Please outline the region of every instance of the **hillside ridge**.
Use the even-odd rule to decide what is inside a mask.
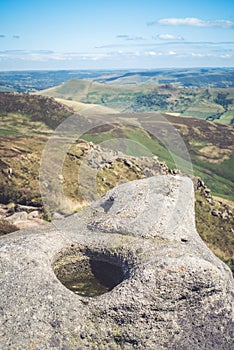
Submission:
[[[39,103],[46,101],[53,107],[46,107],[52,114],[55,128],[58,121],[55,108],[58,104],[52,99],[28,95],[9,94],[4,96],[10,98],[10,103],[5,102],[5,106],[11,107],[10,111],[14,110],[18,111],[19,98],[22,104],[24,99],[28,105],[24,112],[0,112],[4,127],[1,131],[0,140],[1,147],[0,156],[0,175],[1,197],[0,214],[2,218],[10,217],[8,222],[4,221],[0,226],[3,234],[31,224],[40,224],[42,218],[50,220],[56,217],[62,217],[80,209],[87,204],[83,199],[80,189],[77,185],[77,176],[80,164],[88,159],[90,167],[97,172],[97,187],[99,195],[103,195],[107,191],[119,183],[161,174],[178,174],[165,148],[147,132],[147,125],[151,126],[157,114],[135,114],[123,113],[115,115],[105,114],[83,116],[75,115],[80,122],[89,125],[89,131],[78,141],[72,144],[65,157],[62,173],[58,175],[69,203],[69,208],[60,208],[54,213],[48,213],[43,209],[39,187],[39,170],[43,150],[53,131],[49,123],[45,124],[42,118],[40,123],[33,121],[33,116],[42,110]],[[195,186],[196,194],[196,216],[198,231],[214,252],[232,267],[233,263],[233,217],[231,206],[226,206],[221,200],[213,200],[212,194],[216,191],[223,194],[227,193],[229,200],[232,189],[231,178],[233,174],[231,153],[233,141],[233,130],[232,126],[219,125],[212,122],[202,121],[164,115],[167,119],[180,133],[191,156],[196,175],[205,183],[204,188]],[[117,144],[114,148],[115,156],[102,145],[102,141],[115,140],[121,140],[122,137],[132,142],[126,143],[125,154],[117,152]],[[151,157],[142,156],[133,157],[137,147],[143,146],[150,151]],[[70,113],[70,109],[63,107],[59,103],[59,120],[65,120]],[[100,124],[99,128],[92,128],[91,120]],[[143,118],[145,130],[141,125],[137,118]],[[106,123],[109,118],[117,123]],[[116,122],[120,116],[121,123]],[[223,186],[216,189],[214,185]],[[28,103],[33,99],[34,103]]]
[[[197,88],[178,86],[171,84],[164,84],[118,85],[101,83],[74,78],[60,85],[37,93],[43,95],[86,103],[93,103],[116,109],[121,112],[150,112],[157,111],[174,113],[178,113],[182,116],[211,120],[226,124],[234,124],[234,88]]]

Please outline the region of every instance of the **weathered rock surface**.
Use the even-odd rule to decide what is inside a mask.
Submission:
[[[20,231],[0,238],[1,275],[0,320],[0,346],[1,350],[16,349],[20,350],[31,349],[35,350],[54,349],[72,350],[85,349],[127,349],[149,350],[175,349],[182,350],[221,349],[230,350],[234,348],[233,315],[233,279],[229,268],[215,257],[202,241],[196,231],[194,222],[193,187],[191,180],[184,177],[158,176],[121,185],[110,191],[98,201],[81,212],[48,226]],[[123,276],[121,281],[109,292],[93,297],[87,297],[75,294],[61,283],[56,276],[82,270],[82,263],[89,260],[101,263],[108,263],[121,268]]]

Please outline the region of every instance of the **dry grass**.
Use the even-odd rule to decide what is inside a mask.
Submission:
[[[230,149],[225,148],[225,149],[220,148],[214,145],[209,145],[200,149],[199,152],[200,153],[203,155],[198,157],[201,158],[199,159],[206,160],[211,163],[221,163],[225,160],[229,159],[233,151]]]

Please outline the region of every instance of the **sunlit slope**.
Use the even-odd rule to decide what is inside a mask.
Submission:
[[[102,114],[110,114],[119,113],[118,111],[111,108],[100,105],[94,104],[87,104],[80,102],[69,100],[67,100],[59,98],[55,98],[55,100],[69,107],[74,108],[72,109],[76,112],[78,112],[84,115],[90,115],[95,113]]]
[[[152,154],[158,156],[161,161],[166,161],[169,167],[177,167],[170,152],[177,152],[173,145],[170,150],[161,140],[163,139],[168,143],[175,138],[174,131],[172,134],[168,133],[168,124],[173,129],[178,131],[190,155],[193,168],[194,174],[204,179],[214,194],[223,197],[233,199],[234,188],[233,184],[234,164],[234,149],[233,145],[234,133],[233,127],[208,121],[198,120],[194,118],[186,118],[173,116],[164,114],[165,122],[165,126],[163,123],[158,124],[157,114],[153,113],[122,113],[117,116],[121,116],[122,123],[113,125],[108,124],[109,116],[103,116],[103,125],[86,133],[84,137],[87,141],[91,141],[95,143],[100,143],[104,141],[117,139],[121,138],[133,140],[137,144],[142,145],[148,149]],[[152,130],[156,130],[156,136],[153,135]],[[136,124],[130,127],[131,122]],[[96,116],[100,120],[100,116]],[[131,149],[127,150],[131,153]],[[136,145],[132,146],[136,148]]]
[[[194,89],[186,87],[180,87],[170,84],[146,84],[124,85],[118,85],[106,84],[76,79],[73,79],[58,86],[46,90],[40,91],[41,95],[89,104],[97,104],[123,112],[151,112],[156,111],[174,113],[178,113],[182,116],[213,120],[225,124],[234,124],[234,88],[200,89]]]
[[[0,131],[4,141],[5,136],[30,135],[30,134],[43,135],[47,135],[62,122],[74,113],[74,107],[82,109],[79,117],[82,124],[87,124],[86,130],[91,130],[83,136],[86,140],[98,143],[103,141],[123,138],[131,140],[145,147],[162,161],[166,161],[169,167],[176,167],[169,151],[159,139],[154,137],[151,132],[153,128],[157,127],[157,114],[153,113],[128,113],[110,114],[105,107],[100,106],[103,110],[99,113],[96,106],[80,104],[73,101],[68,101],[68,104],[73,104],[73,108],[66,106],[55,100],[47,97],[23,94],[0,93],[1,105],[1,117],[3,122]],[[204,179],[215,195],[226,198],[233,199],[234,187],[233,188],[234,161],[233,148],[234,130],[233,126],[224,125],[208,121],[200,120],[193,118],[177,117],[165,114],[164,116],[170,125],[178,131],[189,152],[194,170],[194,173]],[[163,125],[160,125],[160,133],[165,136],[168,142],[172,136],[165,130]],[[93,125],[99,125],[99,129],[93,129]],[[129,128],[128,123],[135,125]],[[137,145],[129,146],[135,148]]]

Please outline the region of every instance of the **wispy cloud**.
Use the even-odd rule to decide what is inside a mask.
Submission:
[[[145,40],[145,38],[141,36],[135,36],[131,37],[131,35],[128,39],[127,37],[127,40],[134,41]]]
[[[160,34],[155,37],[152,38],[154,39],[158,39],[163,40],[174,41],[172,40],[179,41],[183,40],[185,39],[181,36],[177,36],[169,34]]]
[[[197,42],[193,41],[187,41],[165,40],[156,42],[156,37],[154,37],[155,42],[143,42],[139,43],[139,42],[135,43],[135,42],[130,43],[110,44],[98,46],[95,47],[95,49],[122,49],[132,47],[159,47],[178,46],[182,46],[188,50],[188,46],[193,47],[194,45],[200,47],[207,47],[209,48],[218,46],[222,48],[222,50],[226,50],[228,49],[226,48],[234,45],[234,41],[232,42],[221,42],[201,41]]]
[[[20,35],[14,35],[10,36],[10,38],[16,39],[20,39]],[[0,38],[6,38],[7,36],[8,35],[2,34],[0,34]]]
[[[119,34],[121,35],[117,35],[116,38],[122,39],[126,39],[130,36],[125,34]]]
[[[161,19],[151,22],[148,23],[148,25],[157,25],[178,26],[187,26],[202,27],[206,27],[227,28],[234,28],[234,22],[229,20],[222,19],[218,20],[208,21],[197,18],[192,17],[189,17],[185,18],[167,18]]]
[[[102,59],[110,56],[109,54],[105,53],[96,53],[66,52],[56,52],[48,50],[2,50],[4,51],[0,51],[0,58],[9,59],[16,58],[20,60],[39,61],[41,62],[46,61],[62,61],[83,60],[89,60],[93,61]]]
[[[143,53],[147,56],[154,56],[163,55],[160,53],[158,53],[154,51],[147,51]]]
[[[124,62],[147,62],[153,65],[155,62],[162,65],[169,61],[172,66],[174,62],[179,62],[187,59],[195,64],[198,62],[204,62],[208,64],[210,59],[215,60],[219,60],[225,64],[226,61],[229,66],[233,66],[234,58],[234,43],[209,43],[205,42],[201,43],[190,42],[167,42],[151,43],[147,46],[143,44],[130,45],[124,44],[121,49],[101,50],[95,49],[91,52],[58,52],[47,50],[4,50],[0,51],[0,60],[2,65],[15,65],[15,64],[34,67],[54,67],[53,64],[57,67],[82,66],[86,66],[94,64],[106,66],[115,63],[120,65]],[[207,59],[206,61],[201,61],[202,58]]]
[[[124,34],[122,35],[117,35],[116,38],[121,39],[123,39],[129,41],[135,41],[144,40],[146,39],[142,36],[132,36]]]

